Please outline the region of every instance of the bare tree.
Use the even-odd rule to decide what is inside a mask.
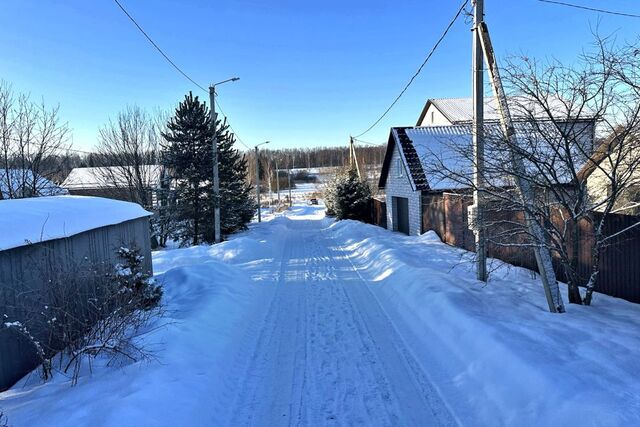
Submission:
[[[154,245],[164,246],[168,237],[170,221],[167,220],[171,201],[169,174],[160,163],[160,143],[167,121],[168,113],[159,110],[151,114],[138,107],[128,107],[117,115],[115,120],[110,120],[100,130],[97,150],[103,166],[97,168],[93,178],[97,180],[107,196],[135,202],[155,213],[152,222],[152,236]]]
[[[97,150],[107,164],[97,170],[97,177],[102,183],[105,189],[113,191],[115,196],[124,197],[141,205],[146,208],[154,208],[154,191],[158,189],[163,169],[159,165],[159,152],[161,133],[166,122],[164,115],[160,113],[152,116],[137,106],[129,107],[119,113],[115,120],[109,120],[107,124],[100,129]]]
[[[59,193],[60,189],[49,181],[59,170],[59,165],[51,160],[67,148],[69,129],[66,123],[61,122],[59,115],[59,107],[48,108],[42,103],[33,103],[27,95],[14,93],[12,88],[6,81],[0,81],[0,198],[18,198],[42,195],[53,195]]]
[[[606,39],[596,38],[595,52],[583,55],[581,65],[568,67],[556,61],[542,63],[526,57],[511,59],[501,71],[516,123],[517,144],[512,144],[492,122],[485,126],[486,159],[483,174],[488,187],[481,189],[488,203],[484,218],[491,243],[504,246],[546,246],[562,267],[569,288],[569,302],[579,304],[590,304],[600,270],[600,258],[603,250],[614,238],[638,225],[607,235],[605,224],[612,213],[624,211],[638,204],[631,196],[638,185],[640,161],[638,139],[640,128],[640,64],[637,60],[638,48],[633,45],[618,47]],[[473,188],[470,171],[473,163],[472,148],[467,139],[446,142],[448,155],[457,159],[446,158],[440,153],[432,153],[433,163],[430,172],[469,188]],[[527,181],[535,191],[535,203],[524,203],[516,196],[513,185],[516,178]],[[578,254],[584,242],[590,243],[592,271],[586,277],[580,277]],[[532,236],[522,221],[504,212],[524,212],[542,226],[545,236]],[[515,172],[504,153],[514,151],[526,166],[524,171]],[[583,297],[579,291],[582,284],[587,289]],[[585,230],[591,230],[588,236],[584,236]]]

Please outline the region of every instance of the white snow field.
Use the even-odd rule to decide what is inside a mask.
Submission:
[[[496,263],[492,280],[486,285],[475,281],[467,252],[442,244],[432,232],[419,237],[407,237],[355,221],[334,222],[323,217],[322,207],[298,206],[219,245],[168,250],[154,254],[154,268],[165,289],[170,324],[145,336],[146,341],[157,349],[157,360],[114,368],[93,365],[73,388],[62,375],[42,385],[33,374],[0,396],[0,404],[13,426],[326,426],[549,425],[578,426],[640,425],[640,306],[598,294],[592,307],[567,306],[568,314],[548,314],[542,289],[528,271]]]

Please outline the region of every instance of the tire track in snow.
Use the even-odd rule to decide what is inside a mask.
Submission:
[[[259,328],[259,336],[249,346],[248,352],[252,355],[234,407],[231,425],[315,425],[451,425],[455,423],[387,315],[350,259],[346,250],[335,243],[320,220],[289,220],[289,232],[271,238],[281,238],[284,249],[275,274],[273,298]]]

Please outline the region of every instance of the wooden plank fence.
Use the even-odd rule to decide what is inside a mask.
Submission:
[[[387,228],[386,203],[384,200],[374,198],[372,201],[371,210],[371,217],[369,223],[380,226],[380,227]]]

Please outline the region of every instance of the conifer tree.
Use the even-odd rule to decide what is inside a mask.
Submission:
[[[205,103],[201,103],[198,98],[189,93],[178,107],[174,116],[168,123],[168,131],[163,135],[166,141],[163,150],[165,164],[169,169],[176,184],[176,190],[173,198],[171,220],[174,237],[184,245],[189,244],[210,243],[214,242],[214,225],[212,171],[213,162],[211,147],[210,113]],[[250,194],[251,189],[247,179],[247,163],[245,157],[233,147],[235,139],[226,122],[218,121],[216,127],[220,185],[221,230],[224,235],[246,228],[247,224],[255,214],[256,206]]]
[[[245,228],[247,223],[252,219],[256,212],[257,206],[250,193],[253,188],[248,184],[247,173],[247,161],[244,155],[233,147],[235,140],[234,135],[227,131],[228,127],[226,121],[216,127],[219,129],[218,142],[218,151],[220,178],[221,216],[221,228],[223,234],[229,234]]]
[[[174,232],[174,237],[184,245],[189,244],[197,245],[205,240],[206,222],[211,220],[209,213],[211,186],[212,155],[210,140],[209,115],[205,104],[190,92],[178,106],[173,117],[169,120],[168,129],[163,135],[165,141],[163,145],[163,160],[168,167],[176,185],[175,193]]]

